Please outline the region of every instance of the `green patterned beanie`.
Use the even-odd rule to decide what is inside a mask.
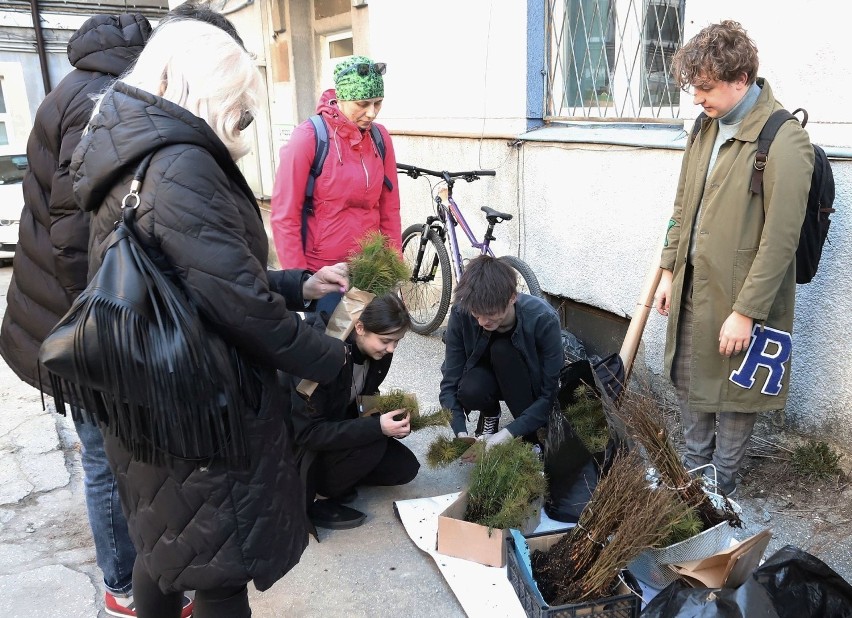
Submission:
[[[383,77],[377,71],[373,62],[365,56],[353,56],[336,65],[334,72],[335,87],[337,99],[343,101],[357,101],[384,97],[384,90]],[[366,75],[361,75],[365,70],[357,65],[370,65]]]

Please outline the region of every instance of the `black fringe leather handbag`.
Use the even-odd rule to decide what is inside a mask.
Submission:
[[[206,328],[195,306],[170,278],[166,277],[146,253],[134,227],[135,212],[140,202],[139,191],[153,152],[138,165],[130,191],[122,202],[122,218],[108,239],[101,267],[64,317],[52,330],[40,347],[40,364],[47,370],[58,412],[70,407],[73,418],[79,422],[100,422],[139,460],[161,464],[167,457],[204,461],[219,457],[235,464],[245,460],[246,452],[241,420],[243,408],[252,406],[256,397],[240,355],[211,330]]]

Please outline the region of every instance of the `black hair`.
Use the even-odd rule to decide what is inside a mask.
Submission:
[[[454,303],[464,312],[483,316],[492,315],[506,309],[512,297],[517,291],[517,273],[504,259],[483,255],[470,260],[456,286],[454,297]]]
[[[211,4],[203,0],[188,0],[168,12],[157,25],[165,23],[174,19],[192,19],[205,22],[221,29],[229,35],[245,50],[245,45],[238,33],[232,22],[219,12],[212,8]]]
[[[372,333],[381,335],[407,331],[410,327],[411,323],[408,311],[399,296],[392,292],[374,298],[363,311],[360,318],[365,330]]]

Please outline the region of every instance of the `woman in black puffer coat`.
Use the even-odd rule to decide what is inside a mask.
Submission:
[[[103,96],[72,162],[75,197],[82,208],[91,212],[90,277],[103,260],[104,243],[120,216],[121,203],[138,163],[153,152],[141,189],[135,224],[148,253],[186,291],[211,329],[235,347],[250,370],[245,377],[261,390],[259,406],[245,402],[240,419],[247,446],[248,466],[234,466],[216,457],[200,463],[170,457],[162,466],[133,459],[130,448],[104,427],[107,454],[116,475],[131,534],[138,552],[133,581],[136,610],[140,618],[179,616],[181,591],[196,589],[195,617],[250,615],[245,584],[252,580],[259,591],[269,588],[296,563],[307,544],[304,496],[292,456],[282,407],[288,396],[280,391],[276,369],[323,383],[335,377],[346,361],[345,344],[312,330],[287,309],[306,309],[305,302],[346,284],[345,272],[330,266],[313,275],[302,270],[267,274],[268,241],[256,200],[234,161],[248,151],[243,131],[257,109],[262,85],[252,59],[230,36],[210,25],[192,21],[173,21],[160,26],[132,69]]]

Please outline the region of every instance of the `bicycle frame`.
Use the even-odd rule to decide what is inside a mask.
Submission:
[[[453,187],[458,178],[471,182],[483,176],[495,176],[494,170],[483,170],[458,172],[438,171],[397,163],[398,170],[415,179],[424,174],[444,180],[446,193],[430,183],[435,212],[427,216],[425,224],[411,224],[403,233],[403,257],[411,271],[408,284],[400,289],[412,320],[412,331],[422,335],[428,335],[441,325],[450,307],[453,284],[461,279],[465,270],[460,245],[464,236],[479,255],[495,257],[489,242],[496,240],[494,229],[497,224],[512,219],[512,215],[487,207],[480,208],[486,213],[487,227],[481,241],[477,239],[453,197]],[[507,255],[503,258],[516,272],[519,282],[519,291],[541,297],[541,290],[534,273],[526,263],[514,256]]]
[[[450,246],[450,255],[457,282],[463,273],[463,263],[455,227],[459,225],[473,248],[479,250],[481,255],[495,256],[490,248],[490,235],[486,233],[484,240],[480,243],[473,233],[452,196],[452,187],[448,187],[447,204],[443,203],[439,195],[435,198],[441,220],[444,221],[444,226],[448,233],[448,238]]]

